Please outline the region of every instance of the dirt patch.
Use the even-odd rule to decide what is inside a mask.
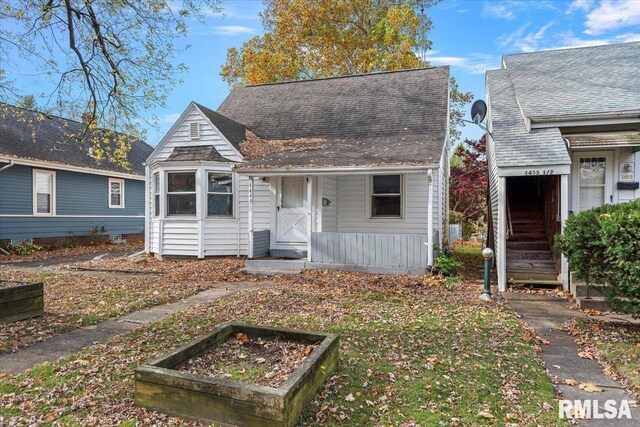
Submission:
[[[279,387],[287,378],[317,346],[318,343],[309,344],[269,338],[249,338],[244,333],[239,333],[213,348],[197,358],[187,361],[179,370],[195,374],[221,378],[273,387]]]

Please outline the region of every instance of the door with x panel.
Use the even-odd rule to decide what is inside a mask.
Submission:
[[[277,216],[277,243],[288,245],[301,245],[307,243],[307,209],[305,205],[306,195],[306,186],[305,178],[297,176],[279,178],[278,183]]]

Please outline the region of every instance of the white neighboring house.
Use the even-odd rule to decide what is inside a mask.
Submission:
[[[640,87],[638,81],[640,66],[640,41],[615,45],[558,50],[503,56],[501,69],[488,71],[486,77],[489,134],[487,148],[493,233],[497,262],[499,289],[505,290],[508,282],[562,284],[566,291],[570,288],[569,268],[563,257],[552,249],[553,236],[561,232],[568,216],[575,212],[609,203],[617,203],[640,198]]]
[[[250,258],[299,258],[306,268],[337,268],[375,272],[422,273],[433,263],[433,246],[443,244],[443,233],[448,223],[448,134],[449,67],[430,68],[241,87],[234,88],[217,112],[192,102],[147,160],[147,216],[146,251],[160,256],[175,255],[200,257],[227,255],[246,256]]]

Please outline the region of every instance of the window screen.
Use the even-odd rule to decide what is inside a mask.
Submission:
[[[371,193],[371,217],[402,217],[402,180],[400,175],[378,175],[372,176]]]

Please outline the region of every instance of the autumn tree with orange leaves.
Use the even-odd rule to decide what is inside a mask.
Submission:
[[[222,66],[221,77],[231,85],[264,83],[406,69],[429,66],[426,56],[432,45],[428,35],[433,23],[425,11],[440,0],[265,0],[266,8],[261,14],[265,34],[251,39],[238,48],[228,49],[227,62]],[[452,78],[451,91],[451,139],[459,139],[460,133],[457,127],[464,124],[458,120],[463,116],[463,106],[472,99],[471,93],[460,93],[456,82]]]

